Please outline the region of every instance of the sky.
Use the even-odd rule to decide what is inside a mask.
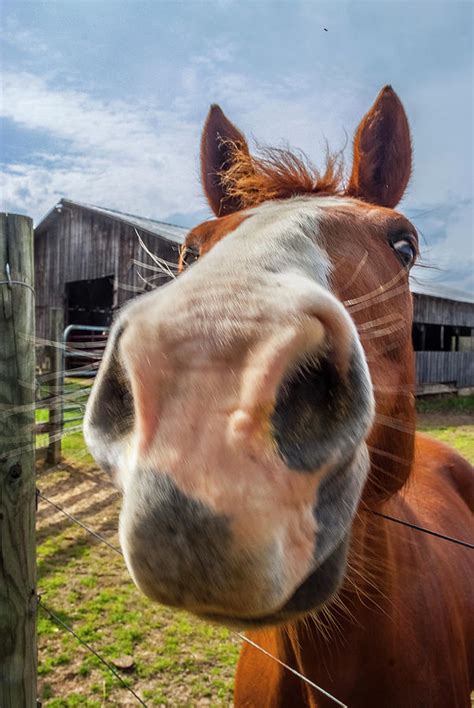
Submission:
[[[251,144],[288,145],[301,149],[322,166],[327,142],[333,150],[344,149],[349,170],[353,132],[383,85],[390,83],[400,96],[409,117],[414,148],[414,171],[407,193],[398,208],[410,218],[421,233],[422,263],[431,267],[415,269],[418,282],[435,281],[474,292],[474,115],[473,46],[474,4],[469,0],[368,1],[264,0],[154,0],[3,0],[0,11],[2,90],[0,99],[2,180],[0,210],[28,214],[37,222],[63,197],[190,227],[211,216],[199,183],[199,143],[202,126],[210,103],[218,102],[229,117],[247,135]]]

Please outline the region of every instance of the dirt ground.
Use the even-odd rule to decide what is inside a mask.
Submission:
[[[473,425],[474,423],[474,418],[473,414],[469,412],[447,411],[426,411],[417,413],[417,421],[418,427],[425,429],[426,428],[459,427]]]

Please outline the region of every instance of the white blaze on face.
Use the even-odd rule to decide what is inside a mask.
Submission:
[[[271,417],[278,391],[288,369],[314,351],[323,351],[330,341],[342,372],[353,348],[360,348],[352,320],[327,288],[331,265],[320,243],[320,227],[325,209],[337,200],[310,197],[265,204],[246,213],[247,218],[189,270],[172,283],[129,304],[121,316],[125,331],[119,343],[121,361],[131,382],[136,422],[118,466],[125,497],[146,498],[146,494],[136,494],[142,478],[139,470],[151,470],[156,476],[167,475],[182,493],[229,520],[235,552],[262,554],[262,577],[255,581],[254,612],[270,610],[261,597],[274,575],[279,577],[278,596],[266,601],[283,603],[314,568],[315,541],[318,531],[314,513],[320,484],[327,470],[338,462],[337,455],[311,474],[290,471],[277,451],[271,428]],[[125,505],[121,536],[126,554],[131,554],[127,538],[129,506]]]

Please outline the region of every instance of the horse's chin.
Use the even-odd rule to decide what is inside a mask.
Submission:
[[[199,615],[202,619],[227,626],[234,629],[246,630],[292,623],[301,617],[318,610],[330,601],[341,587],[345,574],[350,535],[348,533],[325,561],[311,573],[295,591],[282,607],[274,612],[262,616],[254,617],[236,616],[213,613],[200,613]]]

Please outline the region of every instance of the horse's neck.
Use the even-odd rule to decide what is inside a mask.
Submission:
[[[282,656],[286,657],[289,663],[296,662],[296,668],[305,675],[313,676],[323,683],[334,676],[345,672],[348,679],[359,671],[358,661],[369,654],[372,638],[371,631],[378,632],[380,618],[389,618],[393,609],[393,595],[397,582],[397,541],[390,526],[384,519],[362,510],[356,519],[345,581],[340,591],[327,605],[313,614],[289,626],[276,629],[276,640]],[[399,501],[394,499],[378,505],[378,511],[391,513]],[[358,646],[358,653],[352,650]]]
[[[379,608],[385,604],[398,577],[397,561],[399,538],[397,534],[398,528],[385,517],[400,517],[400,507],[404,505],[404,487],[382,502],[377,503],[371,502],[362,505],[354,522],[346,576],[340,595],[341,602],[355,607],[359,603],[369,607],[373,604]]]

